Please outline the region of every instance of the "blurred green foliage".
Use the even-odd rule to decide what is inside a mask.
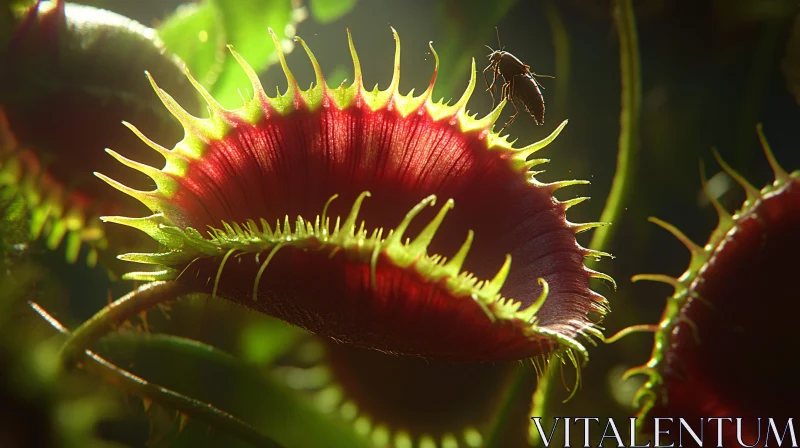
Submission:
[[[100,352],[121,365],[131,365],[132,372],[178,392],[221,408],[241,417],[253,426],[285,446],[302,447],[360,448],[365,446],[364,441],[352,432],[348,423],[327,418],[316,410],[313,402],[300,399],[284,386],[280,385],[266,370],[205,344],[173,336],[134,332],[111,335],[100,344]],[[196,438],[208,431],[207,425],[189,420],[191,425],[197,425],[194,431],[172,435],[164,440],[162,446],[190,446],[203,441]],[[202,446],[248,446],[235,441],[231,435],[216,431],[210,442],[206,440]],[[303,426],[314,430],[298,431],[301,421]],[[164,426],[174,429],[167,420]],[[270,333],[263,335],[271,339]]]
[[[101,387],[93,380],[78,372],[67,374],[60,369],[58,354],[64,339],[53,336],[46,323],[33,314],[26,302],[35,296],[38,284],[44,281],[44,269],[29,260],[29,230],[27,210],[21,196],[0,189],[0,316],[0,446],[9,448],[50,446],[68,448],[121,448],[125,446],[96,438],[95,433],[98,422],[119,417],[119,403],[117,394]]]
[[[356,4],[356,0],[310,0],[309,3],[311,13],[313,18],[317,21],[324,24],[335,21],[348,13]]]
[[[250,89],[250,82],[233,57],[227,50],[226,45],[230,45],[257,71],[262,71],[269,65],[277,61],[277,53],[266,30],[271,27],[279,38],[293,38],[295,24],[300,18],[290,0],[205,0],[199,3],[183,5],[158,28],[159,35],[169,49],[186,61],[194,76],[206,86],[223,107],[236,108],[242,104],[242,98]]]
[[[226,32],[219,18],[220,13],[215,1],[206,1],[201,3],[193,3],[181,5],[174,14],[165,20],[158,28],[158,34],[172,52],[179,56],[198,80],[207,88],[211,87],[219,77],[225,57]]]
[[[258,365],[268,365],[272,363],[286,351],[286,347],[291,346],[303,333],[295,327],[290,326],[284,322],[276,319],[254,321],[244,327],[240,337],[241,357],[246,362]]]
[[[346,81],[349,73],[348,69],[343,65],[339,65],[330,71],[330,72],[325,78],[326,83],[327,83],[331,86],[337,86]]]

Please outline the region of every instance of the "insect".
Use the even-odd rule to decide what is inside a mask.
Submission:
[[[503,81],[501,92],[501,98],[508,100],[515,108],[515,113],[503,127],[500,131],[501,132],[514,121],[520,112],[515,100],[519,100],[524,106],[527,112],[530,113],[537,125],[542,125],[544,121],[545,107],[544,98],[541,91],[544,87],[536,80],[536,76],[554,78],[548,75],[540,75],[531,71],[529,66],[504,49],[500,43],[499,34],[496,27],[499,49],[495,50],[490,47],[486,46],[491,52],[488,56],[489,64],[483,71],[484,79],[487,85],[487,89],[492,97],[492,107],[494,107],[494,91],[497,80],[501,77]],[[493,80],[490,85],[486,76],[487,70],[492,70]]]

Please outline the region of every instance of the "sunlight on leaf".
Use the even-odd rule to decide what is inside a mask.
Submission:
[[[250,365],[226,352],[203,343],[170,335],[156,334],[120,333],[109,335],[103,342],[103,351],[109,354],[114,361],[133,366],[132,372],[162,386],[191,397],[197,401],[197,409],[202,410],[204,401],[219,407],[240,418],[280,444],[291,447],[367,448],[367,442],[352,430],[351,423],[332,418],[318,411],[313,403],[298,399],[293,391],[279,384],[269,375],[264,375]],[[180,443],[174,436],[169,446],[200,446]],[[230,446],[220,443],[220,439],[211,439],[211,444],[206,446]],[[207,432],[208,422],[201,423],[201,428]],[[237,436],[236,432],[227,431],[230,435]]]
[[[350,76],[350,70],[347,66],[343,65],[337,65],[329,74],[325,76],[325,80],[330,87],[334,87],[338,86],[347,80],[348,76]]]
[[[227,31],[228,41],[243,58],[258,72],[264,71],[268,66],[277,61],[277,53],[268,33],[268,28],[272,28],[279,39],[294,37],[294,24],[297,16],[290,0],[217,0],[224,27]],[[239,91],[243,93],[250,90],[250,82],[235,60],[230,54],[226,54],[220,78],[212,89],[212,94],[225,107],[240,107],[242,102]]]
[[[311,13],[315,20],[324,24],[332,22],[347,14],[356,4],[356,0],[310,0],[309,4]]]
[[[211,92],[225,108],[235,108],[241,105],[241,96],[250,90],[250,82],[235,60],[227,50],[226,45],[230,44],[256,71],[261,72],[277,61],[277,54],[268,32],[271,27],[280,38],[293,38],[295,31],[295,25],[304,18],[304,8],[293,5],[293,0],[206,0],[200,3],[186,5],[180,8],[159,27],[159,35],[169,49],[187,62],[192,72]]]
[[[220,73],[225,55],[226,34],[221,22],[219,11],[213,0],[200,3],[183,5],[158,28],[159,37],[163,40],[168,48],[185,62],[196,78],[206,87],[213,85]]]
[[[241,337],[241,344],[242,358],[247,362],[255,364],[265,365],[270,363],[289,349],[292,343],[303,333],[295,327],[290,326],[282,321],[271,319],[251,322],[244,330]]]

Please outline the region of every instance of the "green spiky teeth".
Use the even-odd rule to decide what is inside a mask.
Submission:
[[[788,174],[778,163],[759,126],[757,132],[774,177],[773,182],[759,190],[733,169],[714,150],[714,155],[722,169],[741,186],[746,195],[745,201],[735,215],[726,211],[709,189],[704,175],[701,171],[703,187],[718,215],[718,225],[704,245],[697,244],[674,226],[656,218],[649,219],[669,232],[689,250],[691,257],[688,268],[678,278],[662,274],[641,274],[634,277],[634,281],[644,280],[665,283],[673,287],[658,325],[646,326],[656,333],[651,356],[647,363],[629,370],[624,376],[643,375],[648,377],[634,398],[642,421],[665,415],[685,415],[707,411],[705,403],[714,403],[716,413],[733,415],[741,411],[753,412],[752,404],[728,392],[732,388],[738,391],[745,382],[758,392],[760,380],[751,372],[740,367],[740,361],[714,358],[721,339],[739,352],[752,352],[751,348],[742,341],[750,341],[762,350],[768,350],[763,346],[773,344],[775,333],[769,327],[781,328],[780,317],[766,319],[760,310],[770,306],[766,302],[794,290],[793,284],[787,288],[782,282],[789,281],[775,268],[791,262],[793,256],[774,252],[791,253],[794,230],[800,217],[798,195],[800,184],[800,170]],[[787,410],[775,406],[769,410],[776,416]],[[772,372],[768,365],[759,365],[758,372]],[[750,307],[746,317],[739,317],[744,306]],[[714,383],[713,391],[705,386],[712,379]],[[708,359],[707,364],[698,363],[697,358]],[[680,384],[680,393],[674,393],[675,384]],[[766,383],[772,383],[774,375],[770,373]],[[792,399],[781,398],[781,402],[794,403]],[[650,430],[640,423],[639,431]],[[735,309],[736,321],[729,319]],[[747,267],[747,273],[740,272],[743,266]],[[785,314],[792,314],[791,310],[781,310]],[[767,390],[758,395],[771,395]],[[726,369],[722,376],[719,369]]]
[[[6,194],[22,196],[30,215],[30,235],[32,239],[43,238],[47,247],[53,251],[65,242],[64,248],[67,261],[72,263],[78,260],[82,244],[86,243],[88,247],[86,261],[89,266],[93,266],[97,263],[98,250],[105,248],[108,243],[96,217],[87,212],[85,204],[89,200],[78,194],[67,192],[43,170],[32,152],[21,147],[12,132],[4,111],[0,107],[0,185],[7,190]]]
[[[124,254],[120,259],[159,266],[156,272],[132,272],[125,277],[140,280],[169,280],[191,283],[197,290],[275,315],[319,334],[384,351],[468,360],[517,359],[568,350],[587,355],[577,337],[593,338],[600,334],[587,312],[607,310],[604,298],[587,287],[589,278],[613,279],[574,260],[609,255],[579,247],[573,235],[603,225],[599,223],[573,224],[564,219],[564,212],[586,198],[559,202],[552,197],[553,191],[587,181],[539,182],[531,169],[548,161],[529,157],[555,139],[567,121],[542,140],[518,149],[492,130],[505,102],[480,120],[465,110],[476,83],[475,62],[464,94],[453,106],[430,100],[439,61],[431,46],[437,65],[429,87],[419,96],[399,94],[399,37],[393,29],[396,45],[393,78],[387,90],[364,90],[360,64],[349,32],[348,39],[355,73],[353,85],[328,88],[318,63],[303,39],[297,38],[314,66],[316,84],[301,91],[286,62],[275,34],[271,32],[288,85],[286,93],[268,97],[253,69],[231,48],[252,83],[253,95],[238,109],[226,110],[187,72],[190,80],[208,104],[210,118],[198,118],[188,113],[150,77],[157,94],[185,129],[185,137],[171,151],[148,139],[131,124],[132,131],[167,160],[160,170],[107,151],[119,162],[152,178],[158,188],[151,191],[135,190],[100,173],[96,174],[111,186],[145,204],[154,214],[145,218],[107,217],[103,220],[137,228],[164,246],[164,252]],[[360,308],[378,320],[389,318],[376,305],[401,307],[396,317],[413,327],[416,319],[441,320],[464,334],[466,341],[482,328],[491,335],[483,348],[447,346],[430,334],[430,343],[420,338],[435,325],[413,336],[398,328],[384,330],[395,333],[378,337],[368,320],[343,324]],[[485,218],[488,205],[498,207],[500,224],[536,216],[542,229],[553,228],[560,253],[537,253],[548,244],[515,254],[533,235],[492,248],[489,237],[502,241],[503,231]],[[489,177],[480,184],[505,187],[512,195],[480,205],[468,194],[473,185],[450,188],[476,172]],[[294,285],[295,277],[308,276],[311,271],[330,282],[330,295],[343,303],[339,311],[311,300],[314,278]],[[571,318],[552,319],[552,310],[560,306],[561,283],[586,285],[580,293],[571,292]],[[542,267],[541,279],[517,275],[514,270],[519,256],[523,267],[544,258],[554,267]],[[511,278],[514,284],[530,281],[528,297],[509,298],[505,292]],[[342,214],[336,195],[351,199],[350,211]],[[368,200],[371,191],[381,191],[381,201]],[[519,212],[535,205],[548,213]],[[299,208],[300,214],[286,214],[281,207]],[[332,221],[329,207],[340,209],[339,217]],[[391,138],[380,140],[382,129],[392,130]],[[438,200],[443,200],[433,217],[428,214]],[[453,248],[438,252],[443,240]],[[329,272],[341,272],[342,278],[328,278]],[[301,303],[311,309],[289,311]],[[295,183],[292,174],[305,181]]]

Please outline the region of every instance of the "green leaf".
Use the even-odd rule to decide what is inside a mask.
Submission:
[[[158,34],[169,50],[178,56],[185,62],[192,73],[205,87],[209,87],[215,83],[221,71],[225,55],[226,33],[220,17],[220,13],[213,0],[208,0],[202,3],[185,4],[179,7],[176,12],[158,27]]]
[[[131,372],[161,386],[197,400],[197,410],[203,410],[203,403],[212,403],[246,422],[284,446],[297,447],[368,448],[368,441],[354,432],[351,422],[320,412],[316,406],[256,367],[243,362],[227,353],[203,343],[174,336],[159,334],[144,334],[129,332],[109,334],[99,345],[101,352],[110,356],[110,361],[132,366]],[[183,444],[178,440],[168,446],[200,446],[196,443]],[[208,446],[230,446],[212,440]]]
[[[8,9],[13,10],[27,9],[35,4],[37,0],[10,0],[7,5]]]
[[[298,338],[304,333],[297,328],[277,319],[258,319],[248,324],[243,330],[241,336],[241,350],[244,361],[256,365],[267,365],[286,352]]]
[[[310,8],[311,14],[317,22],[324,24],[332,22],[340,18],[349,12],[356,5],[356,0],[310,0]]]
[[[175,53],[186,62],[195,77],[205,85],[224,108],[238,108],[242,105],[241,95],[252,89],[248,79],[226,47],[229,43],[257,72],[261,72],[277,61],[277,53],[268,31],[271,27],[280,39],[288,33],[293,38],[295,25],[303,16],[292,7],[292,0],[204,0],[203,2],[182,6],[158,28],[159,35],[169,50]]]
[[[326,77],[325,75],[325,80],[329,86],[334,87],[338,86],[347,80],[347,79],[350,74],[350,68],[344,65],[337,65]]]
[[[270,65],[277,62],[277,53],[267,29],[272,27],[279,39],[283,38],[288,28],[293,38],[295,22],[291,0],[216,0],[224,26],[227,31],[228,41],[243,58],[258,72],[262,72]],[[239,107],[243,104],[239,93],[252,90],[249,80],[234,58],[229,53],[225,55],[223,68],[219,79],[212,89],[212,93],[223,106],[229,108]]]

